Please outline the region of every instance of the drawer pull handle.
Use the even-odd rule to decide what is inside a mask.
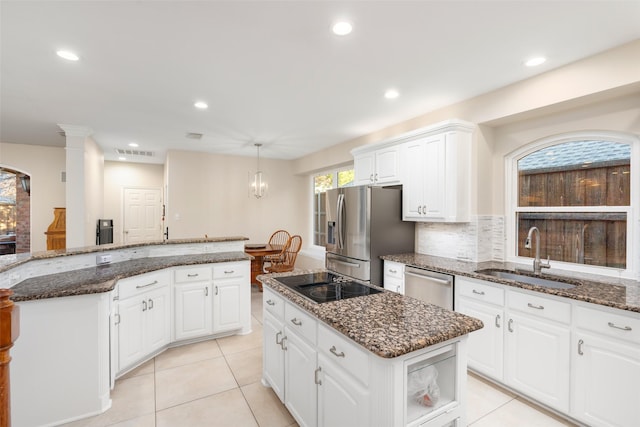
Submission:
[[[276,303],[275,302],[271,300],[267,300],[266,303],[271,306],[274,306]]]
[[[232,274],[236,271],[233,270],[231,270],[229,271],[225,270],[224,273],[225,274]]]
[[[611,322],[608,322],[608,326],[614,328],[626,331],[631,331],[632,329],[632,328],[628,326],[623,326],[625,327],[618,326]]]
[[[319,378],[319,374],[321,371],[321,367],[319,367],[315,370],[314,374],[315,378],[315,384],[320,385],[322,385],[322,381]]]
[[[291,321],[293,324],[297,326],[301,326],[302,324],[302,322],[296,318],[292,318],[294,319],[291,319]]]
[[[330,348],[330,352],[336,356],[337,357],[345,357],[345,353],[343,352],[338,353],[336,348],[337,347],[333,346]]]
[[[392,269],[387,270],[391,273],[395,274],[396,272],[397,274],[397,270],[393,269]]]
[[[498,315],[496,315],[495,321],[495,325],[498,329],[499,328],[501,327],[500,323],[501,317],[498,313]]]
[[[278,338],[278,337],[282,335],[282,332],[280,331],[276,334],[275,338],[276,342],[277,345],[281,345],[282,340]]]
[[[544,306],[540,305],[535,305],[531,303],[528,303],[527,305],[528,307],[540,310],[543,310],[544,308]]]
[[[478,291],[474,289],[471,291],[475,294],[480,295],[485,295],[485,292],[483,291]]]
[[[513,319],[509,319],[508,324],[508,328],[509,332],[514,332],[513,328],[512,327],[513,323]]]
[[[200,275],[197,273],[193,274],[187,274],[187,277],[197,277]]]
[[[136,288],[138,289],[147,287],[152,286],[158,283],[157,279],[152,282],[144,285],[137,285]]]
[[[584,355],[584,353],[582,347],[584,343],[584,342],[581,338],[578,342],[578,354],[580,355]]]

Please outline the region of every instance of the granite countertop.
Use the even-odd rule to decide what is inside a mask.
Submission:
[[[412,253],[405,254],[382,256],[383,260],[393,261],[420,268],[502,284],[510,286],[573,299],[634,312],[640,312],[640,282],[632,280],[565,271],[554,273],[544,271],[541,277],[553,280],[554,278],[567,279],[577,286],[571,289],[556,289],[532,285],[482,274],[475,272],[486,269],[494,269],[509,270],[524,269],[531,272],[531,266],[494,261],[477,263]]]
[[[179,266],[250,260],[252,257],[242,252],[221,252],[202,254],[143,258],[54,274],[30,278],[23,281],[12,287],[13,295],[11,299],[17,302],[88,294],[108,292],[114,289],[116,282],[120,279],[166,268]]]
[[[174,239],[168,240],[126,244],[110,244],[77,248],[62,249],[28,253],[4,255],[0,257],[0,272],[2,272],[32,260],[46,259],[83,254],[92,253],[147,246],[157,246],[179,244],[188,244],[207,243],[237,241],[244,241],[249,240],[247,237],[241,236],[209,237],[204,238]]]
[[[389,291],[384,291],[380,293],[320,304],[310,301],[276,281],[278,277],[324,271],[320,270],[302,271],[298,270],[293,272],[258,276],[259,280],[266,286],[309,312],[317,318],[373,353],[384,358],[393,358],[461,336],[482,328],[484,323],[477,319]]]

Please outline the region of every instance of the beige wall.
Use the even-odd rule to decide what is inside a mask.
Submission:
[[[145,188],[162,189],[164,180],[164,165],[121,162],[105,161],[104,166],[104,218],[114,219],[114,243],[123,243],[123,193],[124,188]]]
[[[169,238],[240,235],[247,237],[254,243],[265,242],[274,230],[283,229],[302,236],[304,247],[309,243],[310,198],[308,177],[294,175],[291,161],[261,159],[261,169],[268,175],[269,195],[259,200],[248,194],[249,173],[254,174],[257,160],[253,157],[226,156],[184,151],[169,151],[167,155],[167,211],[166,224],[169,228]]]
[[[31,248],[33,252],[46,250],[46,237],[44,233],[53,219],[53,207],[65,207],[65,185],[61,180],[61,174],[65,169],[65,152],[64,148],[4,143],[0,143],[0,165],[23,172],[31,176]]]

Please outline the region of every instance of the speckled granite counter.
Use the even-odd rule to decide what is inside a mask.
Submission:
[[[521,283],[511,280],[501,279],[488,275],[476,273],[476,271],[487,269],[495,269],[514,270],[520,268],[531,272],[531,267],[495,261],[476,263],[419,254],[411,253],[405,254],[382,256],[382,259],[439,272],[470,277],[477,279],[559,296],[634,312],[640,312],[640,282],[637,281],[562,271],[557,274],[544,271],[542,277],[553,279],[555,277],[570,279],[576,286],[571,289],[555,289]]]
[[[250,260],[252,258],[243,252],[222,252],[203,254],[144,258],[110,264],[27,279],[12,287],[14,294],[11,299],[16,302],[78,295],[107,292],[112,290],[118,280],[128,277],[166,268],[178,266]]]
[[[261,275],[257,278],[266,286],[306,310],[320,320],[375,354],[385,358],[393,358],[467,334],[484,326],[480,320],[391,292],[387,291],[376,294],[319,304],[310,301],[276,281],[277,277],[323,271],[313,270],[267,275]]]

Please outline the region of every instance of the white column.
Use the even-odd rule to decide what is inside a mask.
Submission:
[[[85,147],[86,139],[93,133],[90,128],[82,126],[59,124],[58,126],[65,132],[66,138],[66,248],[77,248],[86,246],[85,239],[86,232],[85,227]]]

